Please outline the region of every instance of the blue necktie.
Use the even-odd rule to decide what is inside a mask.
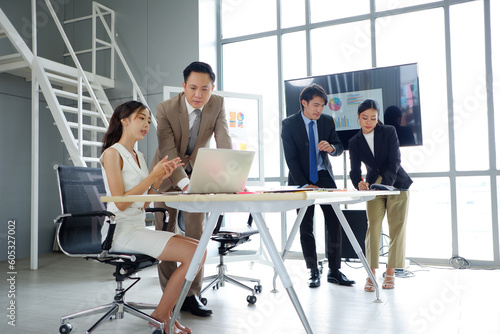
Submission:
[[[314,132],[314,123],[312,120],[309,124],[309,177],[310,181],[314,184],[318,181],[317,161],[316,152],[316,146]]]

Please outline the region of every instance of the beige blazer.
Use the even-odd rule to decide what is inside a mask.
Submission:
[[[198,148],[203,147],[209,147],[212,136],[214,134],[217,148],[221,148],[232,149],[232,142],[228,130],[223,97],[216,95],[212,95],[210,99],[203,108],[198,138],[191,157],[186,152],[189,136],[189,122],[184,91],[178,95],[168,100],[159,103],[157,107],[157,117],[158,125],[157,130],[158,146],[150,166],[150,170],[164,157],[167,155],[169,160],[179,156],[184,164],[184,168],[177,168],[174,172],[171,177],[166,179],[160,187],[160,191],[167,191],[176,186],[179,181],[187,176],[184,169],[189,163],[194,164]]]

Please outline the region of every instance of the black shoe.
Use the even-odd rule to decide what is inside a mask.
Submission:
[[[327,278],[328,282],[331,283],[347,286],[352,286],[350,285],[355,284],[355,281],[350,280],[343,274],[338,270],[329,270]]]
[[[196,316],[204,317],[208,316],[212,314],[212,310],[208,309],[205,305],[204,306],[197,295],[187,296],[181,308],[182,311],[188,311],[192,314]]]
[[[314,269],[310,271],[310,277],[308,281],[308,284],[310,288],[320,287],[320,274],[318,269]]]

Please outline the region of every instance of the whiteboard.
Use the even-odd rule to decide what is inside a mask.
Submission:
[[[232,139],[233,149],[242,150],[250,150],[256,152],[255,156],[248,180],[247,185],[264,185],[264,158],[263,135],[262,131],[263,127],[262,112],[263,101],[262,95],[258,95],[220,91],[213,90],[213,94],[224,97],[225,104],[226,118],[228,125],[229,133]],[[165,101],[184,91],[182,87],[164,86],[163,91],[163,97]],[[214,137],[209,147],[216,147]]]

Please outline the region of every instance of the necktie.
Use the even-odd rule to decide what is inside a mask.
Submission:
[[[318,181],[317,161],[316,152],[316,145],[314,133],[314,123],[312,120],[309,124],[309,177],[310,181],[314,184]]]
[[[192,153],[196,143],[200,126],[201,116],[201,111],[200,109],[196,109],[193,111],[196,115],[196,117],[192,126],[189,132],[189,137],[188,144],[186,152],[189,156]]]

